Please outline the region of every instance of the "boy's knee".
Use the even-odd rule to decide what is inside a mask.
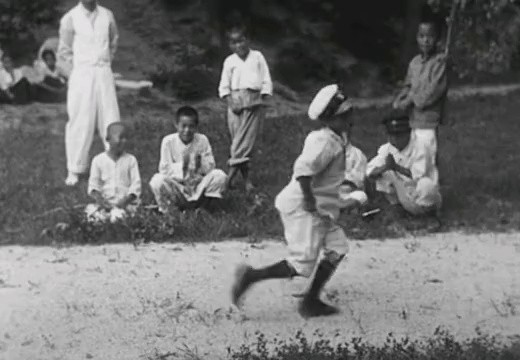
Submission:
[[[153,191],[159,190],[160,188],[164,186],[166,178],[164,175],[160,174],[155,174],[151,179],[149,183],[150,187]]]
[[[223,184],[226,182],[227,178],[227,176],[225,172],[219,169],[215,169],[210,172],[211,177],[213,181],[219,184]]]

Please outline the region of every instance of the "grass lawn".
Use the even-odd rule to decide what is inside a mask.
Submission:
[[[263,142],[254,164],[254,177],[262,194],[254,198],[246,198],[237,190],[230,194],[224,212],[213,214],[203,211],[195,213],[175,214],[162,218],[142,210],[123,232],[112,226],[101,228],[85,224],[82,220],[79,205],[88,203],[85,180],[75,189],[64,188],[65,164],[63,135],[55,131],[56,126],[23,126],[19,129],[2,130],[0,134],[0,244],[48,244],[58,242],[102,242],[151,240],[158,241],[210,241],[233,237],[246,237],[253,241],[260,237],[282,237],[282,228],[273,204],[275,195],[284,187],[290,178],[292,165],[312,124],[303,116],[271,118],[266,121]],[[460,231],[471,232],[515,230],[520,227],[520,188],[517,183],[520,178],[520,142],[515,138],[520,132],[518,92],[504,97],[474,98],[448,104],[447,124],[441,128],[440,137],[441,176],[444,205],[441,231]],[[160,142],[163,136],[173,131],[172,112],[164,102],[136,95],[124,95],[119,100],[124,121],[132,124],[133,136],[129,151],[138,157],[143,181],[143,204],[153,204],[148,182],[157,168]],[[388,213],[382,212],[369,222],[363,221],[356,215],[346,215],[342,220],[349,235],[354,238],[388,238],[421,232],[424,224],[422,220],[403,218],[398,221]],[[354,141],[370,158],[384,140],[383,128],[379,125],[383,110],[363,110],[356,114],[359,124],[354,130]],[[210,136],[219,168],[225,168],[229,141],[223,114],[215,113],[213,118],[203,120],[200,131]],[[49,123],[62,122],[58,127],[62,131],[66,117],[62,109],[57,119],[50,119]],[[66,230],[57,232],[53,226],[59,222],[69,223]],[[101,143],[97,138],[91,154],[101,151]],[[46,211],[59,207],[66,209],[42,216]],[[24,117],[31,119],[38,116],[27,112]]]

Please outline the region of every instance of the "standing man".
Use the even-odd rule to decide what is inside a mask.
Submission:
[[[69,117],[65,134],[68,175],[65,182],[69,187],[77,184],[79,175],[86,172],[88,165],[88,154],[91,146],[96,125],[100,136],[106,144],[106,129],[109,124],[120,121],[120,117],[111,65],[117,47],[118,33],[115,20],[111,11],[97,4],[97,0],[80,0],[79,4],[67,13],[61,20],[60,24],[58,58],[63,67],[70,69],[67,102],[67,109]]]

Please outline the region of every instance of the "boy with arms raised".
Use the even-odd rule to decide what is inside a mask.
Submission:
[[[376,183],[376,190],[384,193],[391,204],[400,204],[408,212],[413,215],[422,215],[439,209],[442,201],[438,183],[438,172],[433,159],[431,147],[411,136],[411,130],[408,116],[405,112],[394,111],[385,118],[383,122],[386,128],[388,138],[388,142],[380,147],[376,156],[369,163],[367,167],[367,178]]]
[[[137,159],[132,155],[126,152],[126,146],[128,137],[126,128],[124,124],[120,122],[116,122],[109,125],[106,130],[107,134],[108,150],[94,157],[91,165],[88,189],[88,194],[94,199],[96,203],[87,206],[86,211],[88,218],[95,221],[108,221],[115,222],[123,219],[129,214],[134,213],[139,203],[141,192],[141,181]]]
[[[336,85],[329,85],[319,91],[309,108],[308,115],[311,120],[320,122],[323,126],[320,130],[311,132],[306,139],[302,153],[296,160],[291,181],[277,196],[275,204],[280,214],[283,223],[290,256],[286,259],[265,268],[255,269],[247,265],[241,265],[237,270],[235,283],[232,288],[232,302],[238,304],[243,294],[254,284],[264,280],[290,278],[297,276],[310,277],[314,271],[314,276],[308,290],[300,301],[298,309],[301,316],[310,317],[337,314],[337,309],[321,301],[319,297],[323,287],[330,278],[348,251],[348,242],[344,232],[332,219],[338,219],[341,204],[339,196],[339,189],[344,180],[345,172],[345,149],[346,143],[344,135],[348,128],[352,106]],[[320,252],[324,252],[322,260],[318,261]]]
[[[176,119],[177,132],[166,136],[162,141],[159,168],[159,173],[154,175],[150,182],[150,186],[159,207],[159,211],[165,213],[170,205],[182,209],[199,206],[203,201],[221,199],[225,187],[226,175],[222,170],[216,169],[215,161],[210,143],[206,136],[198,132],[199,118],[198,113],[193,107],[185,106],[177,110]]]

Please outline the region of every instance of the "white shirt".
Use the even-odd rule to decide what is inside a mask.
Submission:
[[[9,73],[3,66],[1,67],[0,68],[0,89],[5,91],[9,89],[10,87],[14,85],[24,77],[23,73],[21,69],[15,69],[13,70],[13,74]]]
[[[141,194],[141,181],[137,159],[131,154],[125,153],[115,161],[105,152],[94,157],[91,167],[88,190],[90,196],[93,190],[100,192],[104,199],[106,199],[110,204],[114,205],[123,198],[133,193],[138,200]]]
[[[295,161],[292,179],[288,185],[279,193],[276,199],[276,206],[278,210],[284,213],[289,213],[299,208],[302,208],[304,199],[300,184],[296,179],[302,176],[308,176],[312,177],[312,191],[316,199],[318,211],[332,216],[336,219],[339,215],[340,204],[339,197],[339,190],[345,176],[345,148],[346,144],[344,139],[328,128],[323,128],[319,130],[311,132],[307,137],[301,154]]]
[[[165,176],[177,180],[184,180],[183,167],[183,158],[186,153],[190,155],[190,160],[189,169],[193,170],[195,166],[195,156],[201,155],[201,165],[200,174],[205,175],[215,168],[215,161],[210,143],[208,139],[205,135],[198,133],[195,134],[193,140],[188,144],[184,144],[177,133],[165,136],[162,141],[159,168],[159,172]]]
[[[249,89],[259,91],[263,94],[272,95],[273,87],[269,69],[266,60],[260,51],[251,49],[245,60],[243,60],[236,54],[229,55],[224,62],[218,91],[221,98],[229,95],[231,91]]]
[[[422,143],[411,139],[407,147],[401,151],[400,151],[388,142],[379,148],[378,153],[368,164],[367,169],[367,176],[370,176],[376,167],[384,166],[388,154],[392,154],[397,164],[411,171],[412,179],[405,176],[400,173],[396,172],[396,175],[405,182],[415,182],[420,179],[426,177],[430,179],[434,184],[438,184],[438,171],[433,161],[435,157],[431,154],[428,146]]]
[[[115,20],[111,11],[101,6],[97,5],[95,10],[90,12],[80,3],[66,14],[62,17],[60,24],[60,38],[58,52],[58,60],[67,64],[73,63],[73,68],[79,66],[110,66],[112,60],[116,51],[119,36]]]
[[[346,161],[345,180],[349,181],[356,185],[357,189],[363,189],[366,175],[367,163],[367,158],[363,152],[358,148],[349,143],[346,148]]]

